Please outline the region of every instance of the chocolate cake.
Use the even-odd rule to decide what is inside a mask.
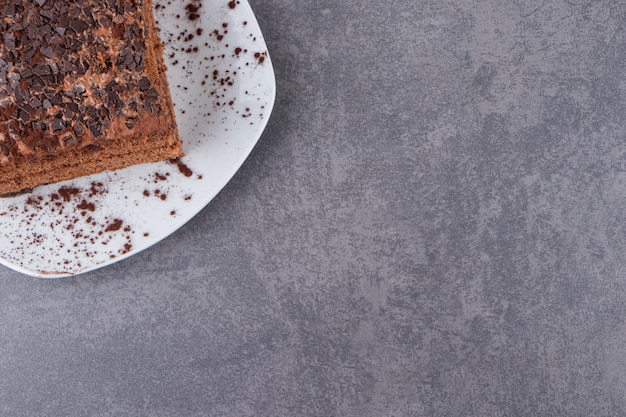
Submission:
[[[36,186],[140,163],[157,161],[182,155],[181,141],[178,134],[162,56],[162,46],[155,27],[151,0],[2,0],[0,7],[0,196],[31,189]]]

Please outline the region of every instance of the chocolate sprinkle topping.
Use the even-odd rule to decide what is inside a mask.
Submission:
[[[139,14],[144,0],[7,0],[0,3],[0,164],[35,155],[53,154],[68,148],[95,145],[94,149],[99,149],[98,143],[112,125],[112,121],[120,119],[125,129],[132,130],[141,114],[160,114],[162,110],[158,95],[147,77],[145,64],[147,33],[144,18]]]

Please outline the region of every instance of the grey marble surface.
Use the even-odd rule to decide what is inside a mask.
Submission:
[[[513,0],[400,0],[387,2],[256,0],[252,3],[264,31],[277,74],[278,97],[271,123],[248,161],[221,194],[188,225],[154,248],[113,266],[78,277],[52,281],[32,279],[0,267],[0,416],[626,416],[626,5],[623,1]]]

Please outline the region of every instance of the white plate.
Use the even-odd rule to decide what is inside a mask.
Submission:
[[[234,175],[254,147],[267,123],[275,98],[275,84],[274,73],[260,29],[249,4],[244,0],[231,1],[221,0],[185,1],[154,0],[155,11],[165,49],[168,77],[176,109],[177,119],[186,154],[180,166],[166,162],[142,165],[36,188],[32,194],[0,199],[0,263],[19,272],[38,277],[62,277],[86,272],[119,261],[155,244],[181,227],[210,202]]]

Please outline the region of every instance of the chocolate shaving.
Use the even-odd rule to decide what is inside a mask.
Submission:
[[[45,150],[52,153],[60,148],[84,146],[83,143],[96,143],[111,126],[112,117],[121,118],[129,129],[135,128],[137,115],[143,112],[158,114],[163,110],[161,98],[145,73],[145,61],[147,28],[134,3],[120,0],[7,0],[0,10],[0,130],[16,140],[1,142],[0,153],[8,159],[23,157],[20,147]],[[114,38],[102,38],[99,29],[104,27]],[[198,5],[188,9],[189,13],[198,13]],[[103,104],[93,105],[87,100],[100,100]]]

